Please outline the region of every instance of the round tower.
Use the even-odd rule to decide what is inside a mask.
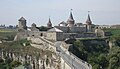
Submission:
[[[67,19],[67,23],[68,25],[66,26],[70,27],[73,27],[75,22],[75,21],[72,14],[72,8],[70,14],[68,21]]]
[[[89,10],[88,12],[88,16],[86,22],[86,26],[87,32],[92,32],[92,22],[89,14]]]
[[[23,17],[22,17],[18,20],[19,22],[18,28],[21,29],[27,30],[26,21],[27,20]]]

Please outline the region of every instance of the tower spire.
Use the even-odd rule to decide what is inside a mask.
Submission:
[[[70,20],[74,20],[72,13],[73,9],[70,9],[70,14],[69,18]]]
[[[52,25],[51,20],[49,15],[49,20],[47,24],[48,29],[49,28],[52,28]]]
[[[92,22],[90,18],[90,14],[89,16],[90,11],[88,11],[88,16],[86,22],[86,28],[87,32],[91,32],[92,30]]]
[[[70,11],[70,15],[68,20],[67,21],[68,26],[67,24],[68,27],[73,27],[74,25],[74,21],[75,23],[72,13],[72,8]]]
[[[90,13],[89,15],[90,11],[88,11],[88,16],[86,22],[86,23],[90,25],[91,24],[92,24],[91,18],[90,17]]]
[[[48,23],[51,23],[51,20],[49,15],[49,19]]]

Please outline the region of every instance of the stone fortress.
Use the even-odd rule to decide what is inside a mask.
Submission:
[[[95,34],[98,33],[102,33],[102,34],[105,32],[101,32],[103,31],[97,28],[96,31],[94,27],[93,29],[94,24],[93,26],[89,13],[87,19],[85,23],[86,24],[79,23],[75,23],[75,20],[74,20],[72,12],[70,12],[70,15],[67,21],[68,22],[64,22],[64,21],[58,24],[58,26],[56,26],[52,27],[52,24],[50,19],[50,17],[48,22],[47,24],[47,28],[50,30],[46,31],[39,31],[39,29],[37,29],[37,27],[35,23],[32,24],[31,27],[27,27],[26,24],[26,19],[23,17],[22,17],[17,21],[19,21],[18,28],[18,33],[15,38],[14,40],[18,40],[24,38],[28,38],[26,37],[33,36],[37,37],[39,36],[49,40],[56,41],[62,41],[66,39],[67,38],[89,38],[98,36]]]
[[[59,58],[60,63],[56,64],[57,65],[61,67],[59,68],[55,68],[53,65],[53,68],[52,68],[48,66],[44,66],[46,67],[43,69],[92,69],[92,66],[86,62],[80,59],[70,52],[67,50],[72,46],[71,44],[67,44],[65,41],[69,39],[78,38],[95,38],[99,35],[103,36],[104,32],[102,30],[98,28],[95,29],[93,28],[94,24],[93,26],[89,13],[87,19],[85,23],[86,24],[79,23],[75,23],[75,20],[74,20],[72,12],[70,12],[70,15],[67,21],[68,22],[64,22],[64,21],[58,24],[58,26],[56,26],[52,27],[52,23],[50,19],[50,17],[48,22],[47,25],[48,30],[46,31],[39,31],[39,30],[34,22],[31,26],[32,27],[27,27],[26,23],[26,19],[23,17],[22,17],[17,21],[19,21],[18,28],[18,32],[14,39],[16,41],[21,39],[25,39],[26,38],[31,41],[31,46],[32,46],[36,48],[41,49],[45,51],[45,50],[49,50],[53,52],[53,53],[57,53],[51,57]],[[33,69],[42,69],[40,68],[30,68]],[[58,60],[57,58],[55,61]]]

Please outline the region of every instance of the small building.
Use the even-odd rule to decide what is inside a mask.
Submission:
[[[54,27],[54,28],[51,29],[47,31],[47,35],[46,39],[57,41],[62,41],[63,39],[63,31],[62,31],[59,29]]]

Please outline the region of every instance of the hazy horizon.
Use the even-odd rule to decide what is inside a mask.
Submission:
[[[120,6],[120,0],[87,0],[54,0],[36,0],[1,0],[0,5],[0,10],[1,8],[0,15],[0,24],[12,25],[16,25],[18,24],[18,20],[20,17],[24,17],[27,21],[27,25],[29,26],[33,23],[35,23],[38,25],[36,26],[46,25],[48,21],[50,15],[51,20],[53,24],[53,26],[58,24],[63,21],[67,21],[67,20],[69,16],[70,9],[73,9],[73,15],[76,22],[86,23],[85,22],[87,18],[88,12],[88,11],[92,11],[90,13],[91,19],[93,23],[93,24],[104,25],[109,25],[120,24]]]

